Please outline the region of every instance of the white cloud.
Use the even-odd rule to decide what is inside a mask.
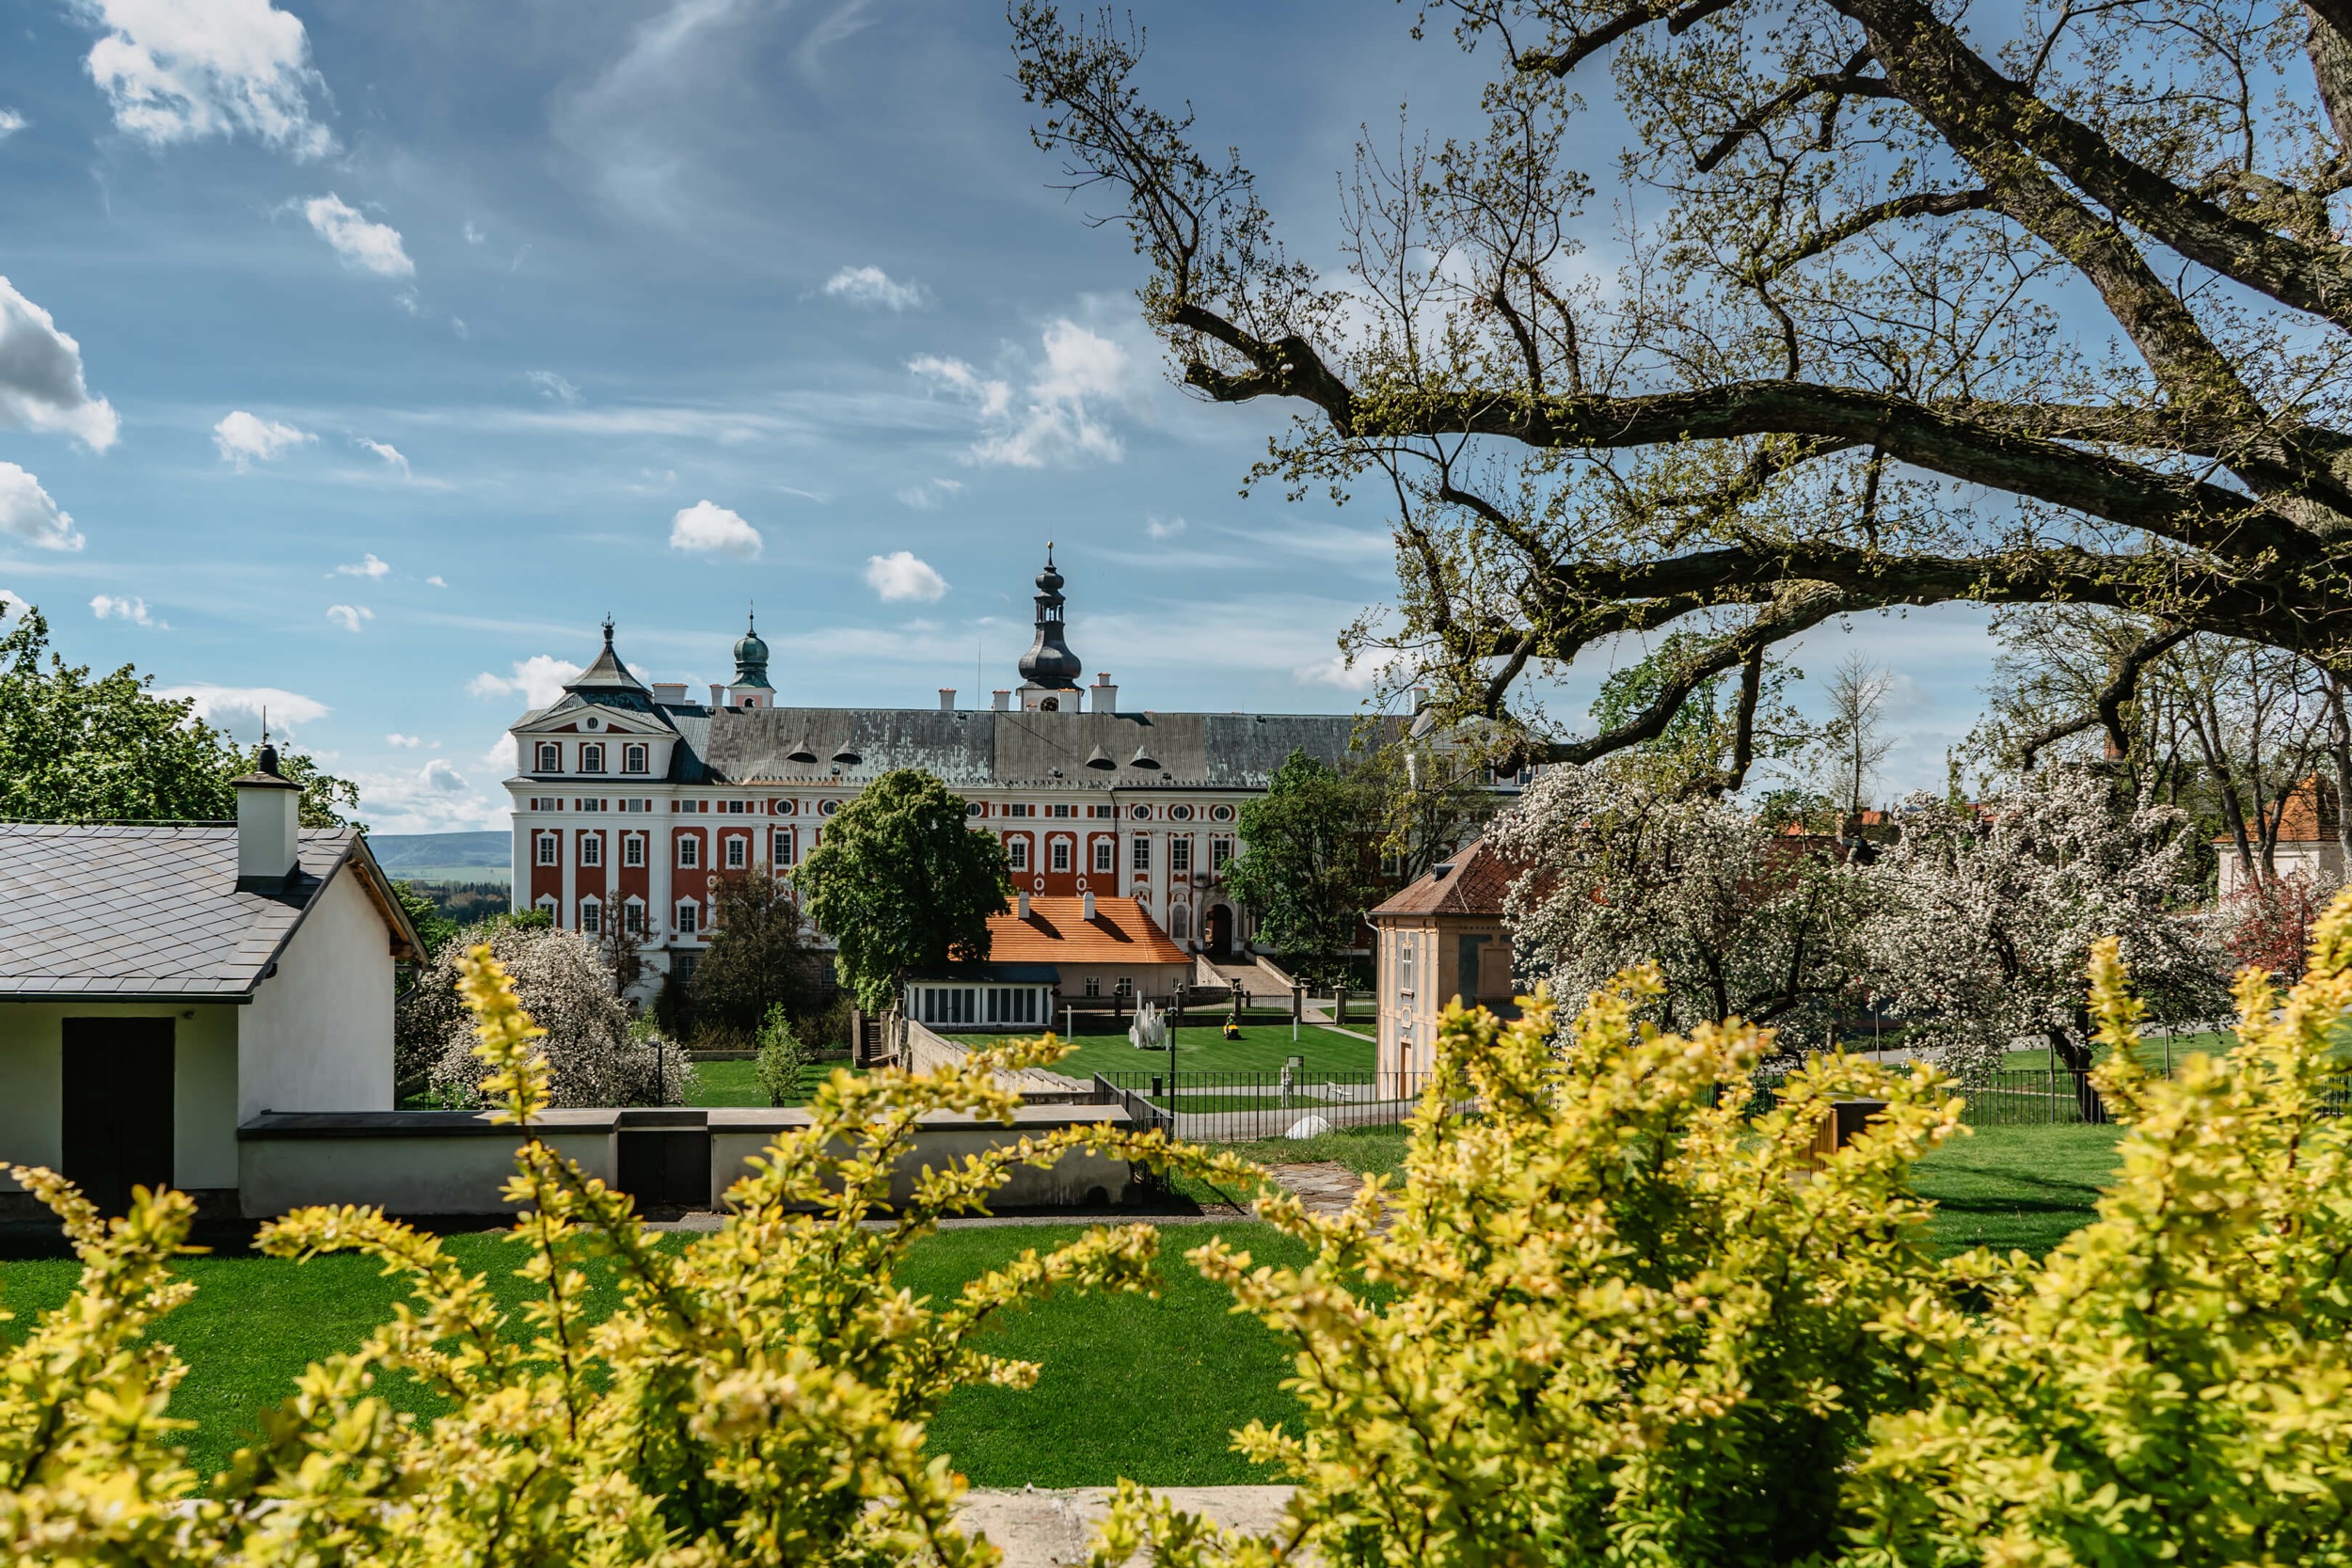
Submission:
[[[33,475],[16,464],[0,461],[0,537],[15,538],[43,548],[74,552],[83,548],[86,541],[73,525],[72,518],[51,498]]]
[[[365,607],[339,604],[329,606],[326,613],[327,618],[349,632],[356,633],[360,631],[364,623],[373,619],[373,612]]]
[[[420,782],[429,790],[440,793],[465,793],[469,787],[466,780],[447,759],[435,758],[426,763],[420,775]]]
[[[414,749],[423,745],[421,737],[393,732],[386,735],[385,739],[388,744],[400,748]]]
[[[723,554],[747,559],[758,557],[764,544],[758,531],[736,513],[705,499],[675,513],[668,541],[673,548],[693,553]]]
[[[562,697],[564,686],[580,673],[583,666],[551,656],[540,655],[514,663],[512,676],[501,676],[485,672],[475,676],[469,684],[468,690],[476,697],[486,698],[519,694],[532,709],[548,706]]]
[[[244,132],[299,157],[316,157],[334,150],[334,138],[311,115],[310,94],[326,87],[311,64],[303,23],[263,0],[73,0],[72,8],[86,23],[108,29],[87,56],[87,71],[108,101],[119,128],[152,147]]]
[[[545,370],[532,370],[525,372],[525,380],[547,398],[569,405],[578,405],[583,399],[578,388],[559,373]]]
[[[453,316],[449,319],[453,334],[462,341],[470,341],[470,331],[463,318]]]
[[[117,596],[100,594],[89,601],[91,610],[97,619],[120,619],[140,626],[157,629],[169,629],[167,624],[152,617],[143,598],[135,596]]]
[[[961,492],[965,486],[960,482],[933,477],[919,484],[900,489],[896,496],[903,504],[921,510],[934,510],[941,506],[945,499]]]
[[[446,588],[447,584],[443,577],[437,574],[429,577],[425,579],[428,584],[439,588]]]
[[[479,245],[485,243],[487,235],[473,220],[468,220],[463,224],[461,232],[466,243],[470,245]]]
[[[392,227],[369,219],[332,192],[302,202],[301,209],[314,231],[333,248],[346,267],[385,277],[413,277],[416,268],[405,250],[401,235]]]
[[[223,460],[232,463],[239,471],[246,471],[253,462],[273,460],[291,449],[316,440],[315,435],[286,423],[263,420],[245,410],[235,410],[223,417],[214,427],[214,441]]]
[[[870,265],[841,269],[825,283],[822,293],[854,305],[883,308],[896,312],[922,307],[929,302],[930,293],[920,282],[895,280],[878,267]]]
[[[961,359],[924,355],[909,362],[911,372],[965,398],[975,405],[981,424],[981,436],[970,447],[969,462],[1033,468],[1093,459],[1117,462],[1124,453],[1120,441],[1101,418],[1104,404],[1132,396],[1129,355],[1121,345],[1064,317],[1049,325],[1042,336],[1043,356],[1025,371],[1025,384],[1017,394],[1009,379],[985,377]]]
[[[0,424],[68,434],[94,451],[105,451],[118,439],[119,420],[107,401],[88,394],[78,341],[57,328],[49,312],[30,301],[0,276]]]
[[[25,128],[29,122],[21,113],[12,109],[0,109],[0,140],[4,140]]]
[[[273,734],[286,734],[290,727],[315,721],[331,711],[327,705],[305,696],[277,688],[234,688],[207,683],[194,683],[161,689],[157,694],[165,698],[191,700],[193,716],[221,726],[242,726],[258,731],[265,716]]]
[[[909,551],[901,549],[888,554],[869,557],[864,578],[883,602],[912,601],[935,602],[946,594],[948,585],[936,570]]]
[[[416,289],[412,286],[405,289],[393,296],[394,303],[412,318],[421,318],[426,313]]]
[[[1154,515],[1147,518],[1145,531],[1149,538],[1155,540],[1167,540],[1182,534],[1186,529],[1186,521],[1182,515],[1166,519]]]
[[[372,578],[380,578],[389,574],[391,567],[372,552],[365,552],[361,562],[340,564],[334,568],[334,576]]]
[[[408,458],[391,445],[361,436],[354,436],[355,444],[379,457],[389,466],[396,469],[405,477],[414,477]]]

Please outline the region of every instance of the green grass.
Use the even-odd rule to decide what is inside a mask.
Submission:
[[[1252,1419],[1281,1421],[1296,1405],[1279,1385],[1289,1365],[1275,1338],[1254,1321],[1230,1315],[1230,1296],[1200,1278],[1179,1256],[1211,1232],[1189,1227],[1168,1232],[1161,1299],[1065,1294],[1010,1314],[981,1339],[982,1349],[1044,1363],[1035,1390],[967,1388],[948,1398],[931,1429],[931,1442],[980,1486],[1108,1484],[1122,1475],[1154,1485],[1215,1484],[1268,1480],[1230,1451],[1230,1432]],[[404,1292],[365,1259],[337,1255],[300,1264],[261,1258],[190,1259],[179,1266],[199,1288],[157,1330],[190,1367],[171,1403],[172,1415],[198,1423],[184,1438],[197,1472],[211,1477],[253,1432],[253,1412],[282,1398],[305,1365],[358,1344]],[[898,1281],[942,1301],[970,1278],[1033,1247],[1045,1249],[1082,1234],[1081,1226],[951,1229],[920,1242]],[[72,1259],[0,1262],[0,1299],[18,1316],[0,1332],[18,1338],[38,1311],[64,1302],[79,1272]],[[529,1288],[513,1275],[521,1249],[489,1233],[447,1238],[452,1256],[486,1274],[501,1300],[516,1305]],[[1304,1256],[1297,1244],[1253,1222],[1220,1228],[1262,1261],[1296,1261]],[[418,1386],[386,1380],[380,1390],[398,1407],[430,1415],[438,1405]],[[618,1295],[600,1270],[595,1283],[598,1311],[610,1311]]]
[[[1221,1037],[1221,1026],[1186,1026],[1177,1030],[1176,1071],[1227,1071],[1278,1074],[1290,1054],[1304,1054],[1310,1070],[1369,1072],[1375,1064],[1375,1044],[1311,1023],[1300,1023],[1295,1044],[1290,1023],[1244,1023],[1240,1039],[1228,1042]],[[1079,1036],[1072,1052],[1050,1069],[1086,1082],[1097,1071],[1120,1074],[1166,1072],[1169,1059],[1166,1048],[1151,1052],[1136,1050],[1122,1035]]]
[[[695,1063],[695,1087],[686,1102],[691,1106],[710,1108],[767,1108],[771,1102],[759,1083],[755,1060],[725,1060]],[[812,1063],[803,1077],[804,1093],[788,1101],[800,1105],[836,1069],[862,1076],[866,1069],[840,1062]]]

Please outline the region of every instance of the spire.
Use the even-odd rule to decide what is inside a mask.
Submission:
[[[1065,600],[1061,591],[1065,580],[1053,562],[1053,544],[1049,540],[1046,564],[1036,579],[1036,636],[1030,648],[1021,658],[1017,667],[1027,687],[1075,691],[1083,667],[1078,657],[1068,646],[1065,635]]]
[[[591,703],[631,707],[649,707],[649,697],[641,682],[628,670],[614,648],[614,622],[609,614],[602,623],[603,644],[597,656],[586,669],[564,685],[564,690]]]
[[[755,631],[755,613],[747,613],[747,633],[735,644],[733,652],[736,667],[733,687],[772,690],[768,674],[769,647]]]

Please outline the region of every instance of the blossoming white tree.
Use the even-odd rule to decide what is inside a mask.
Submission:
[[[397,1070],[405,1083],[422,1078],[428,1090],[449,1104],[471,1107],[481,1102],[474,1026],[456,991],[462,959],[476,942],[486,942],[546,1037],[538,1043],[548,1055],[554,1105],[565,1106],[682,1103],[691,1069],[678,1045],[634,1027],[611,969],[595,942],[573,931],[493,925],[468,931],[444,948],[401,1001],[396,1035]]]
[[[1666,984],[1659,1005],[1666,1027],[1733,1017],[1781,1025],[1790,1046],[1860,974],[1856,933],[1873,904],[1876,890],[1807,839],[1779,835],[1746,806],[1692,792],[1645,769],[1613,762],[1589,768],[1563,767],[1546,772],[1489,832],[1496,848],[1523,868],[1511,895],[1509,913],[1522,968],[1571,1000],[1597,989],[1614,973],[1642,961],[1656,962]]]
[[[2052,768],[2013,784],[1978,808],[1957,807],[1929,795],[1908,800],[1900,838],[1866,872],[1885,896],[1866,931],[1867,958],[1876,985],[1899,1010],[1918,1020],[1913,1042],[1962,1075],[1998,1067],[2012,1039],[2046,1041],[2065,1066],[2090,1067],[2093,1037],[2085,977],[2093,945],[2103,936],[2118,937],[2140,995],[2155,1016],[2177,1021],[2219,1016],[2226,1008],[2223,966],[2210,926],[2190,908],[2198,895],[2190,818],[2151,800],[2119,810],[2106,780],[2084,768]]]

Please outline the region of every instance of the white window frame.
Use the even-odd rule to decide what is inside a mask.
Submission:
[[[698,835],[691,833],[679,834],[676,843],[676,864],[679,869],[697,870],[702,869],[699,859],[700,840]]]
[[[642,868],[645,863],[645,835],[642,833],[623,834],[622,863],[625,868]]]
[[[645,932],[645,921],[646,906],[642,898],[632,895],[624,901],[622,909],[623,930],[626,934],[642,937]]]
[[[1131,869],[1137,873],[1150,873],[1152,867],[1152,840],[1148,835],[1138,833],[1134,837],[1131,854]]]
[[[1105,836],[1095,839],[1092,859],[1092,869],[1095,874],[1111,875],[1116,873],[1116,838]]]
[[[535,864],[548,867],[560,866],[561,833],[554,832],[541,832],[535,835]]]
[[[748,868],[750,862],[750,847],[748,835],[739,833],[724,834],[723,846],[723,867],[728,870],[740,870]]]
[[[1048,853],[1050,870],[1057,874],[1071,872],[1073,859],[1071,839],[1061,836],[1056,836],[1049,841]]]
[[[602,929],[602,900],[593,895],[580,898],[578,918],[578,929],[584,934],[599,935]]]
[[[675,929],[681,938],[691,938],[700,934],[700,905],[692,898],[680,898],[674,909]]]
[[[580,771],[583,773],[602,773],[604,769],[604,748],[602,742],[589,742],[581,744]]]
[[[796,829],[786,827],[771,830],[771,864],[778,869],[798,863]]]
[[[538,742],[534,750],[535,762],[533,771],[543,773],[563,771],[561,744],[556,742]]]
[[[580,864],[583,867],[602,867],[603,836],[601,832],[588,832],[580,835],[579,842],[580,855]]]
[[[1026,873],[1029,869],[1029,854],[1030,841],[1026,835],[1013,835],[1008,838],[1006,846],[1009,870]]]
[[[1169,841],[1170,854],[1170,875],[1187,874],[1191,871],[1193,841],[1190,834],[1173,836]]]
[[[649,770],[649,746],[644,743],[628,743],[623,746],[623,773],[628,774],[646,774]]]

